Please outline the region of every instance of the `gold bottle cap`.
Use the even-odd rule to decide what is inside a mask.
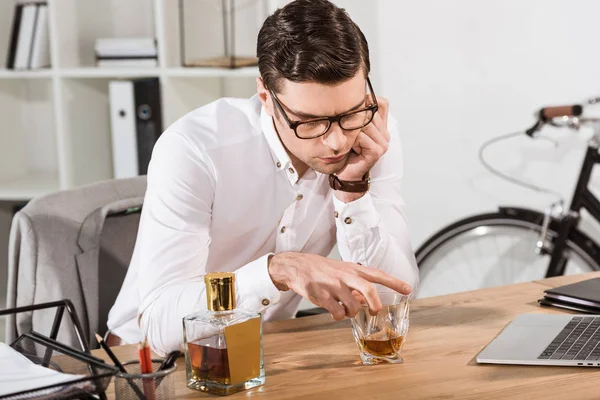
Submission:
[[[214,273],[207,273],[204,278],[206,287],[207,305],[208,310],[213,311],[226,311],[234,309],[236,305],[235,278],[235,274],[230,272],[216,272]]]

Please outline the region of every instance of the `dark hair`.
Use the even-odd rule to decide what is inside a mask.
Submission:
[[[326,0],[295,0],[276,11],[266,19],[259,33],[257,43],[257,52],[259,71],[266,87],[277,93],[281,88],[280,82],[282,78],[295,82],[313,82],[332,85],[345,81],[355,76],[362,67],[366,76],[370,72],[370,66],[368,44],[364,34],[352,20],[344,9],[340,8]]]

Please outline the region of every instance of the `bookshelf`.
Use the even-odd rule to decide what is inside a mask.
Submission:
[[[26,200],[58,190],[67,189],[112,177],[112,163],[108,87],[110,80],[150,77],[159,77],[161,87],[163,127],[167,127],[184,114],[222,96],[249,97],[255,93],[258,71],[256,67],[233,69],[209,68],[185,68],[180,63],[181,56],[179,0],[47,0],[49,29],[51,68],[35,70],[9,70],[5,64],[14,8],[18,0],[2,0],[0,4],[0,126],[0,200]],[[98,68],[94,66],[94,41],[102,37],[151,37],[156,37],[158,50],[158,67]],[[269,0],[256,6],[266,6],[270,12],[287,1]],[[212,0],[196,0],[200,3]]]

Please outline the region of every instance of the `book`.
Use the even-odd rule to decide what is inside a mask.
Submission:
[[[128,68],[133,67],[157,67],[158,63],[156,58],[98,58],[96,62],[96,66],[101,68],[120,67]]]
[[[124,58],[135,58],[139,57],[146,58],[156,58],[158,54],[156,46],[156,42],[154,38],[100,38],[95,41],[95,51],[96,57],[101,58],[115,57]]]

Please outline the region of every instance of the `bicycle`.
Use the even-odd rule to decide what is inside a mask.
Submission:
[[[562,199],[552,204],[543,212],[522,207],[500,206],[496,212],[478,214],[461,219],[443,228],[424,242],[415,253],[420,272],[420,281],[418,297],[425,297],[506,284],[529,281],[555,276],[581,273],[600,270],[600,245],[578,228],[581,210],[585,209],[596,221],[600,222],[600,200],[588,189],[592,168],[600,162],[600,118],[583,117],[584,104],[564,106],[546,107],[538,110],[536,123],[529,129],[493,139],[480,148],[480,159],[489,170],[515,183],[540,191],[551,192],[494,171],[484,160],[483,151],[492,142],[523,134],[533,139],[538,138],[542,127],[550,125],[578,130],[581,126],[591,126],[593,130],[569,207],[565,208]],[[470,266],[469,270],[446,267],[451,263],[457,261]],[[588,105],[600,103],[600,97],[587,100]]]

